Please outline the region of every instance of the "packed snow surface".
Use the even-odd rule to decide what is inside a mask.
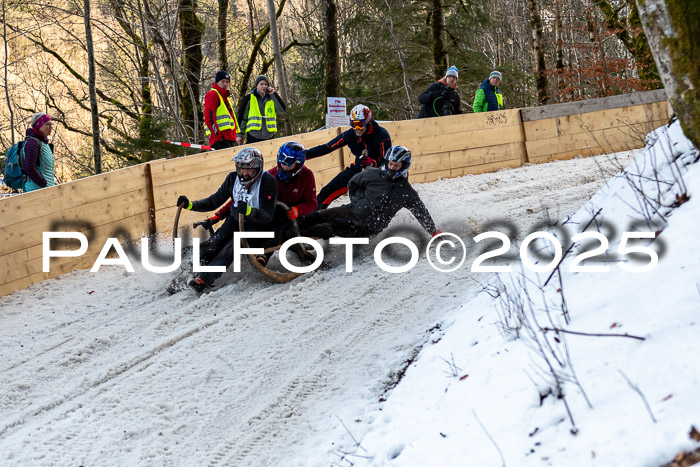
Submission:
[[[455,466],[546,465],[657,466],[698,445],[686,436],[692,425],[700,426],[700,242],[700,164],[690,164],[698,157],[677,124],[650,134],[646,150],[522,167],[415,186],[441,229],[464,239],[467,260],[453,272],[438,272],[425,257],[428,238],[408,212],[402,211],[385,234],[355,254],[352,272],[346,272],[345,248],[324,243],[326,267],[283,285],[265,282],[245,265],[240,273],[227,272],[212,291],[198,297],[189,290],[169,297],[164,291],[170,276],[148,272],[134,259],[134,274],[119,266],[103,266],[99,272],[77,271],[0,298],[0,466],[220,465],[225,466]],[[581,240],[565,255],[558,274],[531,271],[550,262],[553,243],[540,239],[531,244],[528,263],[521,261],[518,250],[527,233],[548,231],[555,235],[564,253],[583,229],[604,235],[608,250],[582,266],[608,266],[608,272],[571,272],[572,258],[599,245],[601,240]],[[417,264],[408,272],[394,275],[378,267],[372,252],[380,240],[393,234],[411,238],[422,252]],[[474,242],[473,237],[488,231],[502,231],[511,245],[505,256],[481,264],[511,268],[499,273],[470,271],[478,255],[499,248],[501,240]],[[619,248],[624,232],[656,232],[658,238],[626,241],[642,249],[636,260]],[[387,263],[406,264],[409,250],[396,245]],[[640,269],[657,255],[658,264],[645,273],[622,269],[619,264]],[[600,336],[564,333],[550,328]]]

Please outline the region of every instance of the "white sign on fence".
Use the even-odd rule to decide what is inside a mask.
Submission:
[[[327,104],[326,125],[328,128],[333,127],[345,126],[349,125],[349,119],[346,108],[346,99],[341,97],[327,97]]]

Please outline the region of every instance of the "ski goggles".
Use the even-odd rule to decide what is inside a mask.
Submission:
[[[350,122],[351,124],[352,129],[359,130],[365,128],[366,124],[366,122],[362,120],[353,120]]]

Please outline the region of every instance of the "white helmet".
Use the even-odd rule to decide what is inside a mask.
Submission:
[[[353,129],[361,129],[365,127],[369,123],[372,118],[372,114],[369,108],[365,105],[359,104],[352,109],[350,113],[350,124]]]

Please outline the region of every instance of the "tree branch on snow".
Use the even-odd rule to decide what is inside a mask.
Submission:
[[[364,451],[367,452],[365,448],[362,447],[360,442],[357,441],[357,440],[350,431],[341,419],[336,414],[336,417],[354,442],[356,447],[358,447]]]
[[[545,282],[544,281],[543,287],[546,287],[551,279],[555,273],[560,267],[562,263],[568,254],[573,249],[576,244],[574,241],[562,255],[560,260]],[[601,212],[603,208],[600,208],[592,217],[586,225],[581,232],[585,232],[591,224]]]
[[[565,333],[569,334],[586,336],[595,337],[624,337],[636,339],[644,341],[646,339],[643,337],[628,334],[600,333],[589,333],[572,331],[559,328],[555,327],[551,328],[544,327],[541,331],[546,332]]]
[[[486,435],[492,443],[496,448],[501,458],[502,464],[503,467],[506,467],[506,464],[505,459],[501,450],[498,445],[493,438],[486,429],[478,417],[474,409],[472,409],[472,412],[475,418],[482,429]]]
[[[457,378],[462,370],[456,364],[454,360],[454,356],[451,352],[451,362],[446,359],[442,357],[440,357],[448,366],[450,371],[445,373],[452,377]]]
[[[653,423],[657,423],[657,421],[653,414],[650,406],[646,398],[638,386],[632,383],[630,379],[625,375],[625,373],[620,370],[618,371],[627,383],[634,391],[638,393],[644,404],[648,412]]]

